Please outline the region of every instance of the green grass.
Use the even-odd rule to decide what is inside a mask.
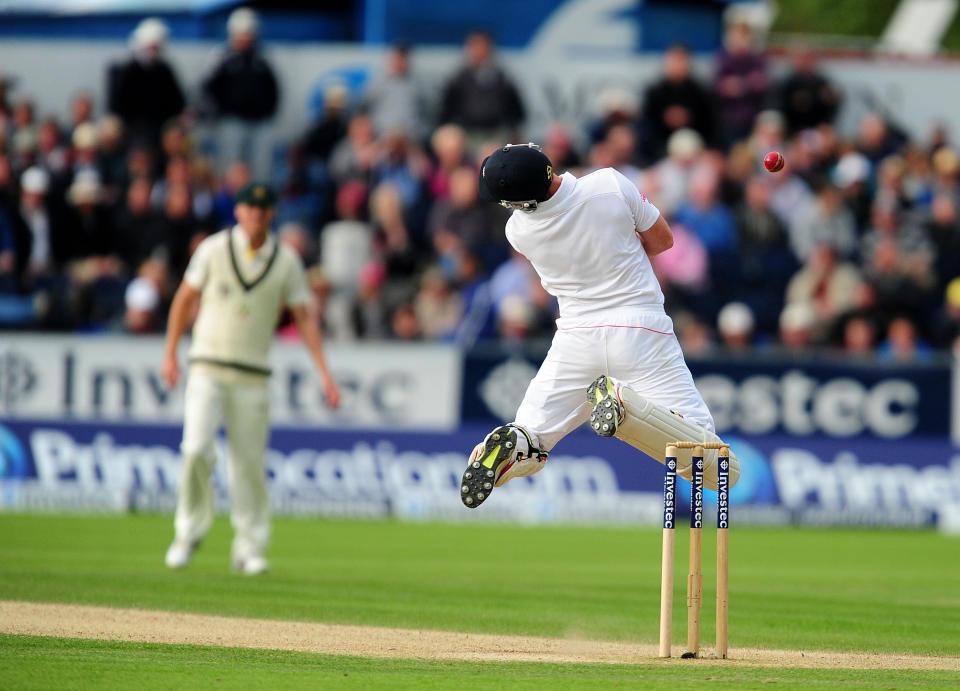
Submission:
[[[731,688],[770,688],[770,684],[790,688],[952,688],[957,682],[957,674],[930,671],[830,670],[737,667],[717,665],[652,662],[644,665],[589,665],[525,663],[480,663],[366,659],[259,650],[70,640],[0,635],[0,677],[5,688],[46,689],[56,686],[61,691],[94,687],[116,689],[250,688],[289,689],[314,688],[439,689],[486,688],[541,689],[626,688],[663,689],[687,688],[710,681]]]
[[[807,34],[824,34],[871,37],[878,37],[883,32],[900,0],[848,0],[842,3],[835,0],[789,0],[777,3],[778,11],[771,31],[778,33]]]
[[[161,561],[172,531],[170,518],[153,516],[103,517],[0,515],[0,599],[86,603],[312,621],[484,632],[656,641],[658,628],[660,534],[658,530],[579,527],[531,527],[280,520],[276,521],[271,573],[258,580],[236,576],[228,570],[229,525],[220,519],[190,569],[178,573],[166,570]],[[954,655],[960,654],[960,592],[955,588],[960,567],[960,542],[931,532],[859,531],[733,528],[731,542],[730,593],[730,646],[878,651]],[[705,534],[703,631],[705,645],[712,643],[714,567],[711,531]],[[685,632],[684,580],[686,530],[678,531],[674,629],[678,643]],[[489,593],[488,599],[474,597],[479,588]]]

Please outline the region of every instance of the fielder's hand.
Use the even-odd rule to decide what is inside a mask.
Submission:
[[[176,354],[166,354],[162,366],[162,376],[164,380],[171,389],[175,388],[180,378],[180,372]]]
[[[340,400],[340,391],[333,377],[328,374],[323,377],[323,384],[325,397],[327,405],[332,409],[334,409],[338,407]]]

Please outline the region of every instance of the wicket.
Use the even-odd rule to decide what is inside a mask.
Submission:
[[[702,584],[701,563],[703,504],[703,461],[704,449],[718,449],[717,564],[716,622],[716,656],[724,660],[727,656],[729,521],[729,444],[718,442],[677,442],[666,445],[664,496],[659,657],[671,657],[674,565],[675,511],[677,456],[678,449],[692,449],[690,520],[690,544],[687,601],[688,624],[687,633],[687,651],[681,657],[697,657],[699,653],[700,625],[700,610],[702,602]]]

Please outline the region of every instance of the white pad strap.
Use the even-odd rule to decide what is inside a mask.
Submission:
[[[666,445],[676,441],[722,442],[720,437],[641,396],[626,386],[619,386],[617,393],[624,409],[624,414],[615,436],[664,464]],[[704,485],[713,491],[717,489],[717,450],[704,450]],[[677,473],[686,479],[691,479],[692,450],[679,449],[677,461]],[[740,474],[740,463],[731,450],[729,482],[730,489],[738,482]]]

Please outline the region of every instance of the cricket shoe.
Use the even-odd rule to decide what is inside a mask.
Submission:
[[[252,555],[241,559],[233,559],[233,566],[234,570],[245,575],[251,576],[266,573],[269,569],[269,564],[266,558],[260,555]]]
[[[590,417],[591,428],[598,434],[605,437],[614,436],[623,417],[623,405],[619,398],[616,385],[607,375],[601,375],[589,387],[587,393],[587,400],[593,407]]]
[[[461,501],[469,508],[477,508],[490,494],[493,488],[501,486],[510,479],[532,475],[542,469],[548,459],[548,453],[536,448],[526,430],[516,425],[506,425],[496,429],[487,435],[486,439],[473,449],[461,481]]]
[[[191,542],[179,539],[175,539],[166,552],[165,559],[166,566],[171,569],[181,569],[187,567],[191,561],[193,553],[199,545],[199,542]]]

